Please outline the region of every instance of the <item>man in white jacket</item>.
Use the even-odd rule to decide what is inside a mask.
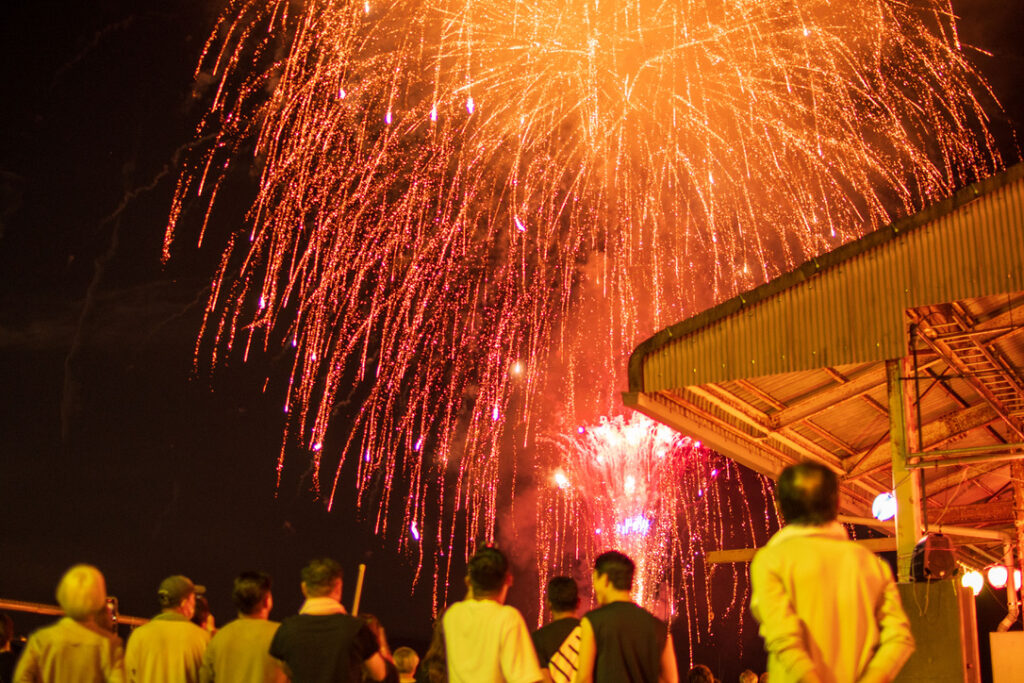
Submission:
[[[890,568],[883,560],[849,539],[843,526],[836,521],[838,506],[838,479],[834,472],[820,464],[807,462],[785,468],[778,479],[777,494],[779,509],[786,524],[755,556],[751,565],[752,600],[750,609],[760,625],[760,632],[769,656],[768,669],[772,683],[871,683],[892,681],[914,650],[914,642]]]

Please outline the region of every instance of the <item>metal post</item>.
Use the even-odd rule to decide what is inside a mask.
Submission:
[[[1014,518],[1017,546],[1017,562],[1015,566],[1021,570],[1024,577],[1024,463],[1016,461],[1010,465],[1011,479],[1014,496]],[[1007,591],[1014,589],[1014,572],[1010,570]]]
[[[918,473],[906,467],[909,455],[906,416],[906,405],[902,376],[902,359],[886,361],[890,423],[890,437],[892,466],[893,488],[897,503],[897,509],[895,529],[897,544],[897,569],[898,581],[902,583],[910,581],[913,550],[921,531],[921,491]]]

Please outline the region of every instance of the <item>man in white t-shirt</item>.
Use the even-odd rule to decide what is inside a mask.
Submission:
[[[538,683],[543,679],[530,634],[520,613],[513,607],[504,604],[511,581],[507,558],[498,548],[488,546],[481,549],[470,559],[466,581],[469,593],[466,599],[451,606],[442,617],[449,683]]]

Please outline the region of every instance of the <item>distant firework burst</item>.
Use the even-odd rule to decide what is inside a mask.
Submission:
[[[256,169],[259,179],[246,227],[230,238],[214,281],[196,354],[213,359],[284,347],[292,355],[282,455],[296,445],[310,453],[317,491],[328,452],[326,497],[333,501],[346,455],[355,458],[358,497],[379,490],[378,529],[400,519],[402,544],[423,532],[451,552],[458,515],[465,514],[467,538],[493,539],[499,489],[515,485],[503,463],[529,453],[534,436],[610,410],[626,355],[639,336],[772,277],[804,259],[925,205],[999,165],[976,93],[985,91],[961,53],[949,4],[938,0],[855,2],[776,0],[598,2],[253,0],[231,4],[211,37],[196,76],[208,88],[209,108],[196,133],[202,143],[180,178],[166,235],[167,258],[183,211],[200,197],[207,221],[233,165]],[[359,406],[353,420],[327,431],[342,396]],[[589,354],[588,373],[554,374]],[[566,401],[558,410],[539,401],[557,390]],[[581,319],[582,291],[596,304]],[[396,477],[410,495],[390,498]]]
[[[542,439],[542,447],[553,451],[547,461],[558,464],[541,468],[537,517],[538,529],[537,564],[542,586],[551,575],[575,575],[586,584],[596,555],[615,548],[635,560],[634,599],[664,619],[672,619],[683,609],[692,645],[711,631],[712,591],[703,561],[707,551],[725,546],[752,547],[764,542],[778,524],[771,511],[769,482],[760,476],[761,490],[757,496],[744,492],[734,464],[674,430],[639,414],[608,418],[556,438]],[[748,595],[734,591],[723,613],[738,617]],[[739,633],[739,618],[733,622],[732,633]]]

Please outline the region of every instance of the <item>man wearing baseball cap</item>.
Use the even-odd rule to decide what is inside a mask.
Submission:
[[[174,575],[165,579],[159,586],[158,595],[161,612],[149,622],[137,628],[130,636],[125,653],[125,669],[129,683],[198,683],[203,654],[210,637],[209,633],[190,621],[195,609],[196,594],[205,593],[205,588],[194,584],[190,579],[181,575]]]

